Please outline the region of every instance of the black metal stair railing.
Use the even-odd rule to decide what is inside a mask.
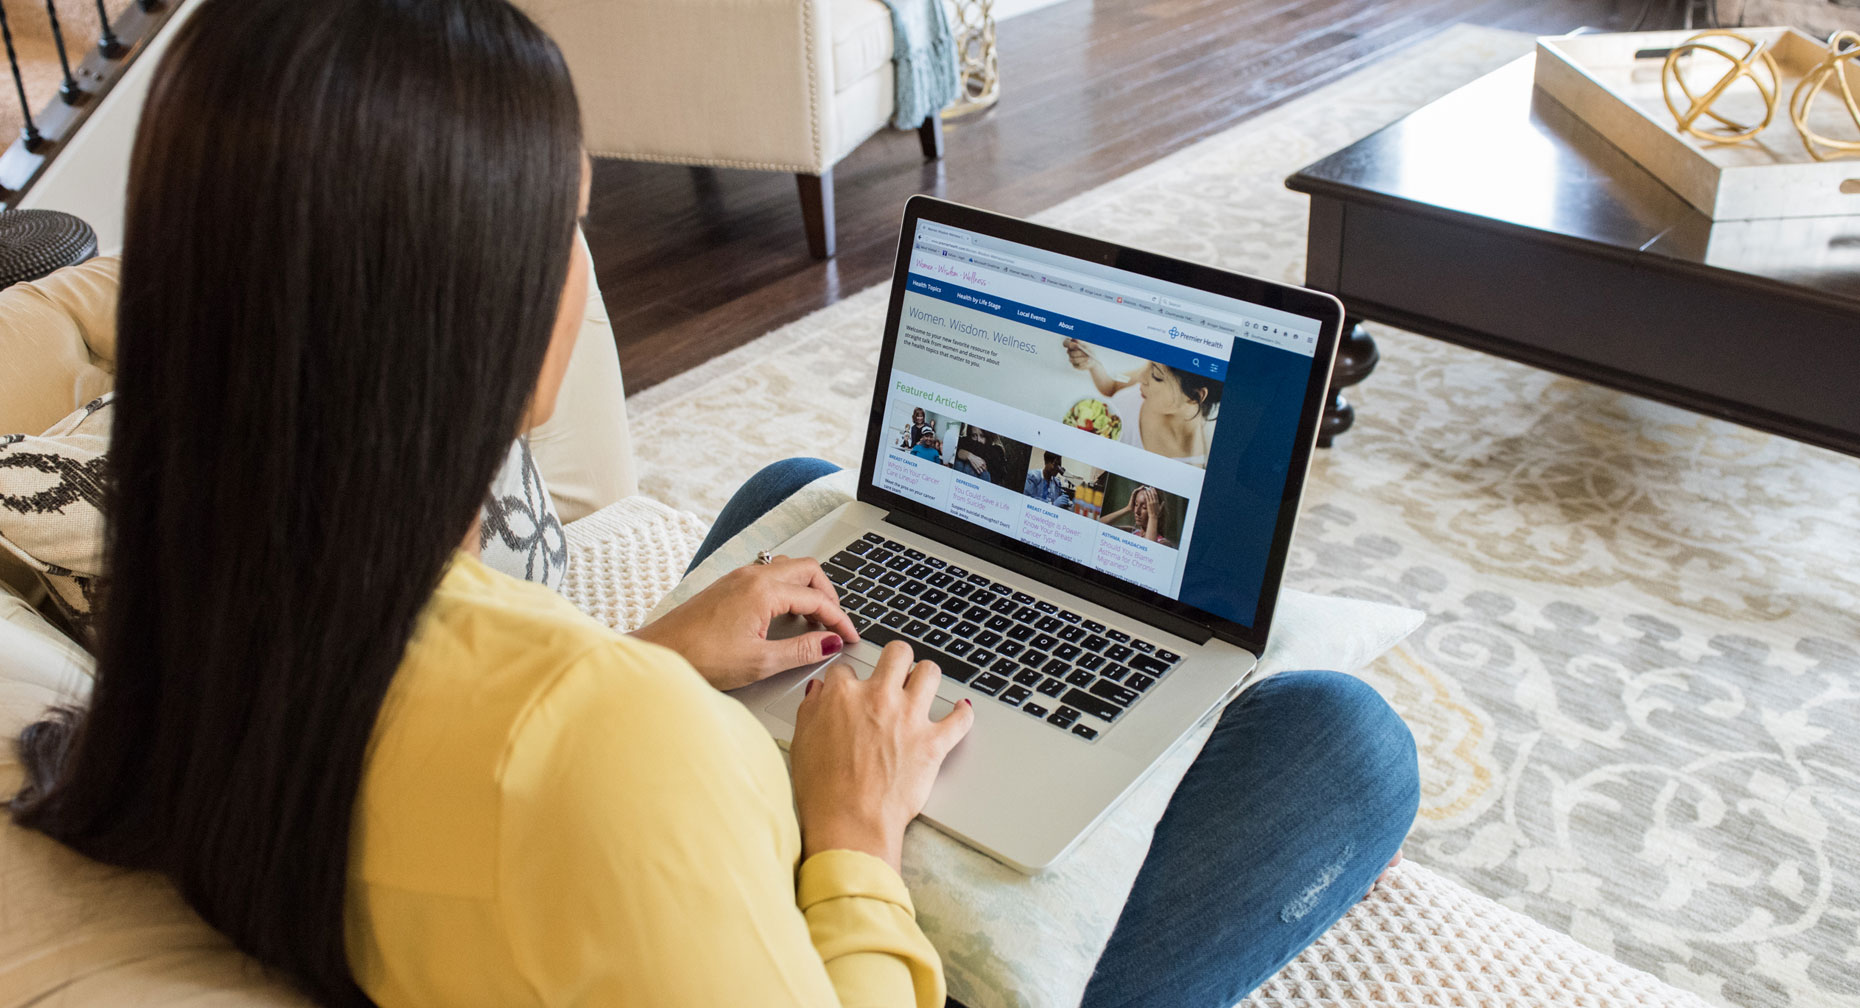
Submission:
[[[18,140],[0,137],[0,209],[12,206],[83,124],[96,105],[184,0],[136,0],[113,20],[103,0],[94,0],[100,26],[95,46],[79,45],[81,62],[74,70],[56,0],[42,0],[61,77],[58,100],[35,113],[30,102],[12,28],[20,6],[31,7],[32,0],[16,4],[10,15],[7,0],[0,0],[0,31],[22,123]]]

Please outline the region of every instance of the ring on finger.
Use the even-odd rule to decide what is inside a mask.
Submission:
[[[755,559],[755,563],[759,565],[769,565],[773,563],[774,556],[770,550],[765,549],[758,552]]]

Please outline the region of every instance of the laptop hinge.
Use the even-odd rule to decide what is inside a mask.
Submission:
[[[899,511],[887,511],[886,521],[908,530],[1093,602],[1200,645],[1215,637],[1209,626],[1106,589],[1105,582],[1085,578],[1035,561],[936,524]]]

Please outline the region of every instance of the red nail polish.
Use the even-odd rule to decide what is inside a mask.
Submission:
[[[972,701],[966,698],[961,701],[965,706],[973,707]]]
[[[820,684],[819,680],[810,679],[807,684],[804,691],[804,696],[810,696]]]
[[[831,655],[839,653],[843,647],[843,639],[836,635],[830,635],[822,640],[822,650],[825,655]]]

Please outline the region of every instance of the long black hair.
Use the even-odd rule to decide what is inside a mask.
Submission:
[[[573,242],[581,163],[579,113],[567,70],[553,42],[505,0],[210,0],[179,30],[157,73],[133,149],[120,296],[117,403],[108,468],[107,580],[98,630],[98,674],[87,710],[58,712],[21,736],[28,783],[9,805],[16,819],[100,860],[167,873],[206,920],[327,1005],[367,1005],[345,959],[344,914],[352,819],[371,729],[419,615],[463,537],[519,427],[549,343]]]

